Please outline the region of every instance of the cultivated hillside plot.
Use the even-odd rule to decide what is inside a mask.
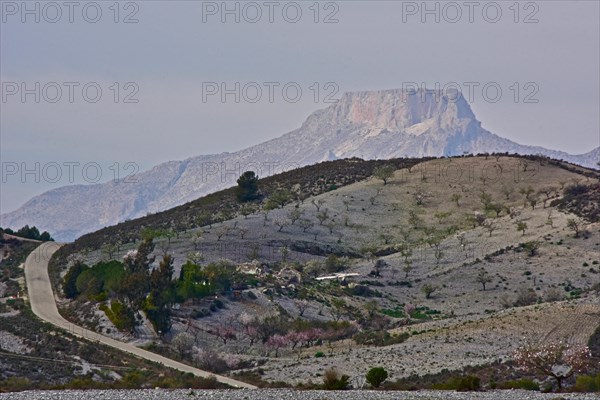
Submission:
[[[499,156],[433,159],[402,168],[378,166],[371,177],[347,184],[326,178],[316,186],[289,175],[256,202],[227,206],[229,199],[212,216],[199,218],[201,226],[180,230],[163,228],[170,212],[101,231],[98,237],[109,238],[139,229],[139,237],[153,237],[150,268],[160,272],[172,264],[172,297],[162,308],[172,324],[167,333],[143,336],[141,325],[133,335],[117,328],[115,315],[101,311],[128,298],[117,283],[103,284],[89,280],[109,259],[124,260],[124,271],[141,240],[87,247],[81,251],[83,241],[68,247],[54,263],[53,274],[64,276],[69,266],[80,261],[93,268],[76,280],[77,296],[62,305],[65,315],[103,333],[148,344],[151,350],[170,354],[199,367],[221,373],[232,372],[255,383],[283,381],[289,384],[321,382],[326,369],[333,367],[358,380],[373,366],[385,366],[392,379],[460,370],[465,367],[500,368],[499,379],[516,378],[518,371],[511,364],[518,346],[552,342],[586,345],[600,324],[600,305],[597,289],[600,278],[600,243],[594,187],[598,185],[597,173],[544,158]],[[146,302],[140,309],[147,330],[158,324]],[[175,227],[186,207],[177,210],[170,226]],[[191,218],[202,214],[200,200]],[[160,227],[152,226],[151,220],[162,221]],[[88,246],[94,235],[84,238]]]

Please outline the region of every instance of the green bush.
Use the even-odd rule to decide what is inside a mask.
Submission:
[[[128,307],[122,303],[114,300],[111,304],[110,308],[104,304],[100,306],[100,309],[105,312],[106,315],[109,319],[115,326],[118,330],[130,330],[134,328],[135,324],[135,316],[133,311]]]
[[[89,267],[82,263],[78,262],[72,266],[64,277],[62,286],[64,295],[68,298],[73,299],[77,297],[80,293],[77,289],[76,283],[78,278],[80,274],[89,269]]]
[[[540,390],[539,384],[530,379],[521,379],[515,380],[507,381],[499,385],[499,389],[518,389],[536,391]]]
[[[382,367],[373,367],[366,375],[366,380],[372,387],[377,388],[388,378],[388,374],[386,370]]]
[[[578,376],[576,380],[575,391],[582,392],[600,392],[600,373],[595,376]]]
[[[32,385],[30,380],[24,377],[10,377],[1,381],[0,382],[0,392],[4,391],[9,392],[23,391],[24,390],[31,389]]]
[[[238,185],[236,189],[236,196],[239,202],[246,202],[254,200],[259,197],[258,190],[258,176],[252,171],[246,171],[239,177],[237,181]]]
[[[123,263],[116,261],[111,261],[107,262],[101,262],[96,264],[91,268],[87,269],[83,269],[76,279],[75,284],[77,292],[85,295],[91,299],[103,292],[114,292],[118,291],[125,277],[126,273]]]
[[[322,352],[320,351],[315,353],[315,358],[321,358],[325,357],[325,354]]]

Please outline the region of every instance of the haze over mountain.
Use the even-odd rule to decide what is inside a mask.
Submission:
[[[132,218],[174,207],[208,193],[234,185],[238,176],[245,170],[254,170],[262,177],[305,165],[338,158],[359,157],[365,159],[381,159],[397,157],[450,156],[467,153],[502,152],[525,154],[540,154],[593,168],[600,158],[600,147],[581,155],[574,155],[541,147],[522,145],[496,135],[484,129],[463,97],[431,92],[406,93],[402,89],[347,93],[335,104],[312,113],[299,128],[280,137],[237,152],[197,156],[181,161],[166,162],[137,175],[134,182],[116,181],[92,185],[72,185],[51,190],[33,198],[17,210],[0,216],[0,226],[16,228],[29,224],[50,232],[59,241],[69,241],[85,233]]]

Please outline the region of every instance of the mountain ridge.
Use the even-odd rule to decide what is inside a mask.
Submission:
[[[600,157],[600,147],[579,156],[537,146],[522,145],[494,134],[484,129],[462,95],[453,97],[433,91],[408,93],[399,89],[377,91],[350,92],[344,94],[337,103],[311,113],[299,128],[278,137],[236,152],[195,156],[181,161],[165,162],[137,175],[137,181],[132,183],[120,181],[91,185],[70,185],[51,190],[31,199],[18,209],[0,216],[1,226],[18,227],[26,224],[35,225],[52,233],[57,240],[69,241],[81,235],[125,220],[168,209],[212,192],[234,185],[238,176],[245,170],[254,170],[262,177],[327,160],[356,157],[367,159],[383,159],[405,157],[447,156],[493,152],[504,152],[522,154],[540,154],[593,168]]]

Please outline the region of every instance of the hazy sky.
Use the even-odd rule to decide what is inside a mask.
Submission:
[[[570,1],[504,2],[428,2],[426,11],[421,2],[391,1],[284,2],[226,2],[227,14],[222,2],[156,1],[125,2],[73,2],[72,9],[62,3],[1,1],[0,76],[2,82],[0,155],[2,163],[0,211],[12,211],[33,195],[68,184],[71,171],[74,182],[82,182],[84,164],[90,182],[100,166],[100,182],[113,178],[118,167],[120,177],[135,170],[124,165],[129,161],[142,170],[161,162],[203,154],[238,150],[297,128],[311,111],[328,106],[325,100],[329,93],[333,99],[345,91],[397,88],[408,82],[425,82],[429,88],[456,82],[465,90],[465,82],[474,82],[472,108],[486,129],[523,144],[533,144],[574,153],[584,153],[599,145],[600,1]],[[223,84],[234,92],[238,81],[240,102],[235,102],[236,93],[210,95],[209,91]],[[39,163],[40,182],[33,173],[22,176],[23,167],[35,171]],[[496,88],[503,90],[500,100],[492,102]],[[269,100],[269,87],[273,87],[273,99]],[[263,95],[257,100],[257,85]]]

